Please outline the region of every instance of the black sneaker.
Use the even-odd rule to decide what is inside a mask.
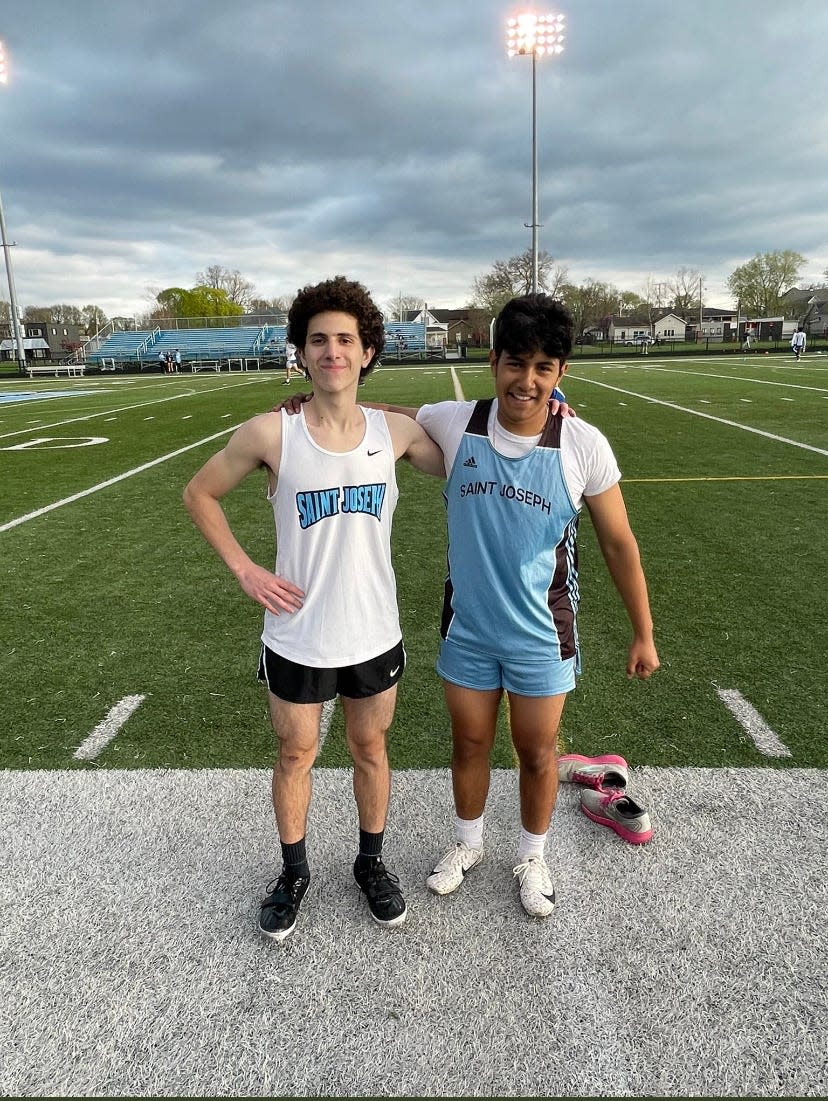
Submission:
[[[354,866],[354,876],[358,886],[365,895],[373,918],[379,924],[386,927],[400,926],[405,921],[407,914],[406,904],[400,890],[398,877],[386,869],[381,857],[374,857],[368,865],[360,869],[358,860]]]
[[[297,877],[284,868],[278,878],[266,888],[266,896],[262,903],[259,924],[260,933],[278,942],[287,938],[294,930],[300,905],[309,885],[309,877]]]

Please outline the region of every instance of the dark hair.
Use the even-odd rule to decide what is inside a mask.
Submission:
[[[561,302],[542,292],[513,298],[503,308],[495,320],[493,346],[497,358],[503,352],[518,356],[533,354],[539,351],[548,356],[558,358],[562,363],[567,360],[572,350],[574,337],[574,320],[568,308]]]
[[[313,317],[323,312],[334,311],[348,314],[356,320],[359,336],[364,348],[373,348],[375,354],[366,367],[361,369],[360,378],[366,376],[376,365],[384,348],[385,338],[382,314],[363,285],[340,276],[312,285],[307,285],[299,291],[288,312],[287,339],[299,349],[303,349],[306,343],[309,323]]]

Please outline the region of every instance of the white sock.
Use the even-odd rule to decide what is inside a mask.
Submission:
[[[517,853],[517,858],[519,862],[523,862],[529,857],[534,856],[544,858],[545,845],[548,831],[541,834],[535,834],[531,833],[522,827],[521,830]]]
[[[463,842],[471,848],[476,849],[482,848],[484,815],[474,820],[464,820],[455,816],[455,831],[457,840]]]

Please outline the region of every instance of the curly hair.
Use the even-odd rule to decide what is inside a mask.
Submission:
[[[314,285],[308,285],[300,289],[288,312],[287,339],[301,350],[306,344],[308,328],[311,319],[319,313],[331,311],[346,313],[356,319],[359,336],[364,348],[373,348],[374,354],[367,366],[361,369],[360,378],[366,376],[376,365],[384,348],[385,336],[382,314],[363,285],[340,275]]]
[[[503,307],[495,321],[493,346],[497,357],[504,351],[514,355],[525,355],[540,351],[545,355],[565,361],[571,353],[574,339],[574,321],[570,312],[563,303],[542,292],[514,298]]]

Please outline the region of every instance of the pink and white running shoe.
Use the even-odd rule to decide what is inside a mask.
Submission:
[[[567,754],[558,758],[558,778],[560,782],[572,782],[598,789],[606,788],[621,789],[626,787],[629,777],[629,769],[626,761],[623,757],[611,754],[593,757],[589,757],[576,754]]]
[[[632,844],[644,844],[652,839],[653,831],[648,813],[621,790],[596,790],[585,788],[580,794],[580,804],[582,812],[594,822],[612,829],[623,839]]]

